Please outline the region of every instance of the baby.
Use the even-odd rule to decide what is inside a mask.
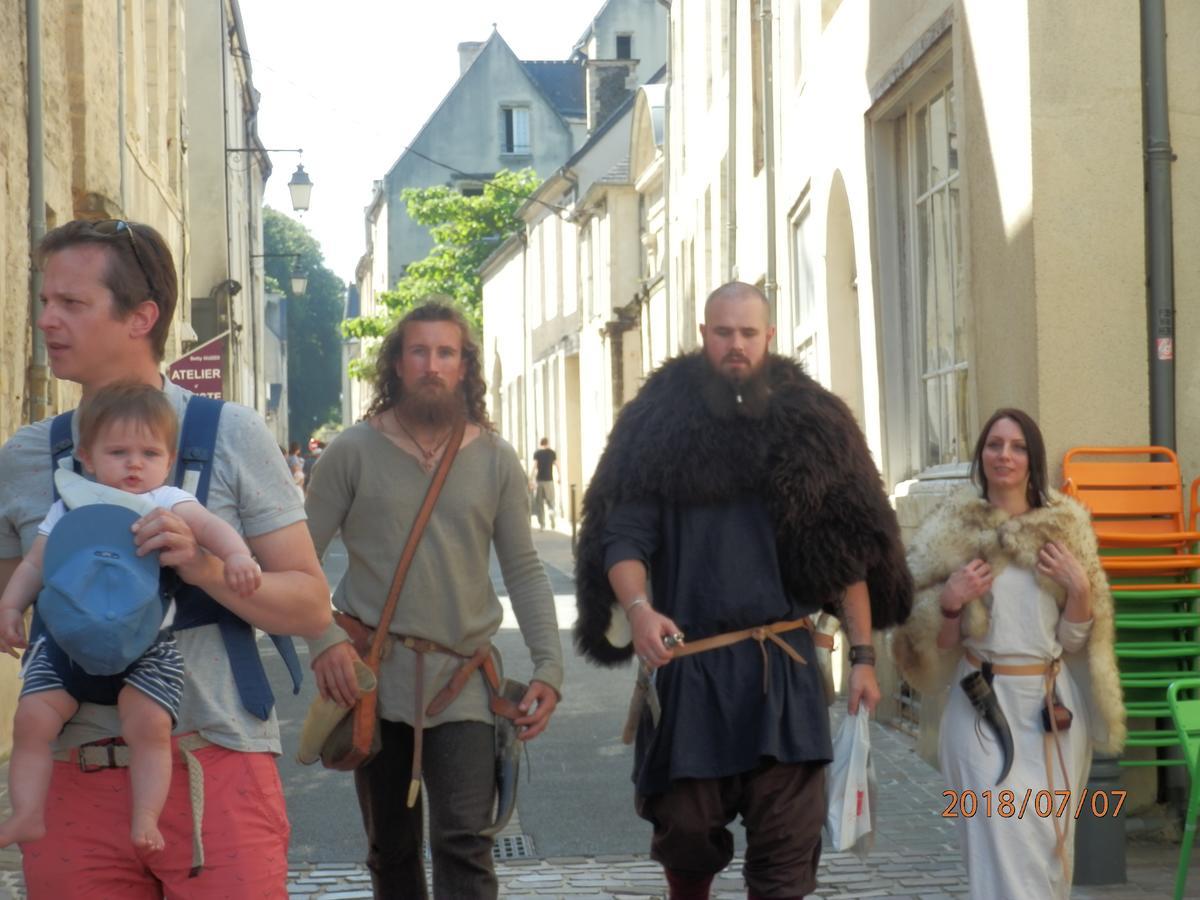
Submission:
[[[25,660],[23,685],[15,717],[9,783],[13,815],[0,825],[0,847],[39,839],[45,835],[45,806],[52,770],[52,743],[78,709],[81,697],[93,702],[98,691],[114,696],[120,715],[122,737],[129,747],[132,794],[132,843],[143,851],[161,850],[165,843],[157,824],[169,790],[172,765],[170,740],[182,693],[183,662],[170,631],[162,631],[151,647],[122,673],[114,676],[91,676],[69,658],[48,634],[37,641]],[[244,541],[231,526],[204,508],[192,495],[164,483],[172,470],[179,424],[166,395],[149,385],[122,383],[101,389],[80,408],[78,458],[99,483],[128,493],[145,495],[157,507],[170,510],[190,527],[198,545],[223,560],[226,585],[243,597],[253,594],[261,584],[261,571]],[[43,560],[48,535],[67,510],[59,499],[39,527],[38,535],[0,597],[0,650],[16,655],[14,648],[25,647],[24,611],[34,602],[43,585]],[[163,625],[174,616],[172,604]]]

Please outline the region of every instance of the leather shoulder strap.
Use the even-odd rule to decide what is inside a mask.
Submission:
[[[366,663],[377,671],[389,629],[408,570],[454,459],[461,445],[465,431],[465,420],[460,420],[451,436],[410,531],[396,570],[382,614],[375,631]]]

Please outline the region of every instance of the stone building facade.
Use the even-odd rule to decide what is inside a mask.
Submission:
[[[78,0],[40,4],[40,22],[27,22],[25,3],[0,3],[0,55],[9,62],[0,73],[0,297],[0,442],[23,425],[76,405],[78,387],[54,380],[45,363],[35,326],[39,278],[32,261],[33,248],[43,232],[76,218],[123,218],[148,223],[161,232],[175,257],[181,297],[167,340],[165,359],[169,363],[197,341],[191,299],[199,286],[208,293],[212,276],[194,253],[193,234],[204,233],[207,248],[210,222],[229,211],[230,258],[237,257],[249,298],[258,299],[239,313],[247,337],[245,386],[236,397],[266,413],[270,391],[253,383],[282,350],[267,321],[261,274],[250,273],[251,254],[261,246],[261,186],[270,169],[262,166],[227,195],[222,186],[227,153],[231,140],[258,141],[252,126],[257,95],[252,84],[237,0],[216,4],[185,0]],[[227,88],[245,101],[234,107],[236,138],[226,128],[190,120],[189,104],[212,88],[215,75],[201,64],[215,55],[227,64]],[[0,661],[0,751],[6,746],[16,692],[16,665],[6,657]],[[203,175],[190,172],[193,159],[206,161]],[[197,44],[206,44],[205,56],[197,56]]]

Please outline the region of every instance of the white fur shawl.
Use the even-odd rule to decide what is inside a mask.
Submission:
[[[966,488],[950,496],[920,528],[911,544],[907,558],[917,591],[912,617],[892,637],[892,654],[902,675],[916,689],[932,697],[949,683],[962,652],[961,647],[941,651],[935,643],[941,624],[939,596],[948,577],[972,559],[983,558],[996,574],[1009,564],[1033,571],[1040,586],[1063,608],[1066,597],[1063,588],[1035,571],[1039,549],[1049,540],[1059,541],[1074,555],[1084,569],[1090,584],[1093,625],[1085,648],[1064,658],[1090,702],[1093,744],[1098,752],[1118,753],[1126,735],[1125,713],[1114,649],[1113,600],[1099,560],[1096,539],[1087,510],[1071,498],[1050,490],[1049,503],[1015,518],[980,497],[976,489]],[[991,593],[964,607],[963,633],[981,638],[990,626]]]

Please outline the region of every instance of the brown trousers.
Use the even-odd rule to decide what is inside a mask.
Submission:
[[[673,782],[666,793],[650,796],[636,795],[636,813],[654,825],[650,856],[669,869],[699,875],[715,874],[725,868],[733,857],[733,836],[726,826],[740,813],[746,830],[747,850],[743,874],[751,894],[765,898],[802,896],[814,892],[821,849],[821,832],[826,812],[824,763],[782,764],[769,759],[754,770],[734,776],[705,779],[683,779]]]

